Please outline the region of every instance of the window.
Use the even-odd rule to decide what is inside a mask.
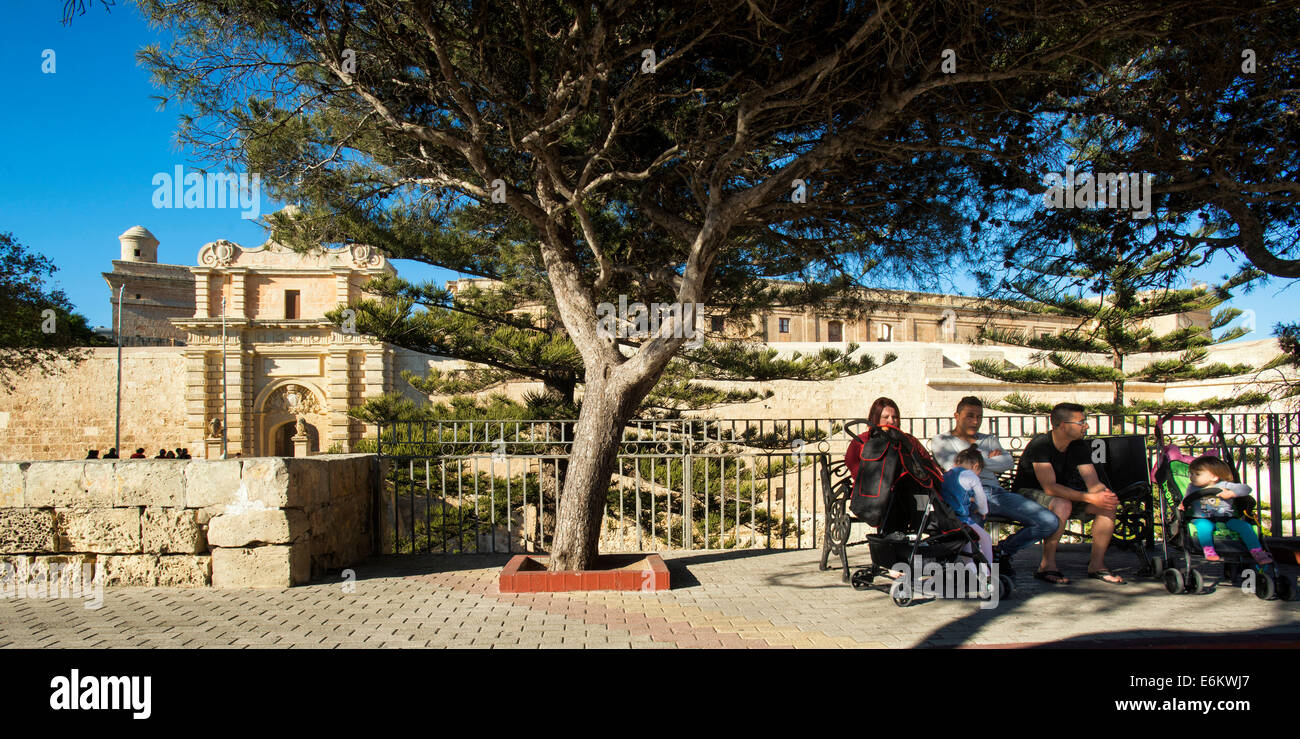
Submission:
[[[285,290],[285,319],[295,319],[299,318],[300,310],[300,290]]]
[[[779,333],[790,333],[790,318],[779,318]]]
[[[892,341],[892,325],[882,323],[879,327],[879,333],[878,340],[884,342]]]
[[[135,294],[135,299],[139,300],[142,299],[142,295],[140,294]]]
[[[710,330],[714,332],[722,332],[724,329],[724,318],[720,316],[712,316],[710,319]]]
[[[830,321],[827,325],[827,337],[829,342],[843,342],[843,325],[841,321]]]
[[[137,247],[137,249],[134,249],[134,256],[136,257],[140,257],[140,251]]]

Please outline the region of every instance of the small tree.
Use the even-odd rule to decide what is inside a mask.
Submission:
[[[1280,371],[1284,367],[1288,368],[1294,373],[1300,370],[1300,323],[1293,322],[1275,325],[1273,334],[1277,336],[1282,353],[1267,369],[1276,369]],[[1291,399],[1294,405],[1300,397],[1300,381],[1296,380],[1294,374],[1282,374],[1281,380],[1275,380],[1281,389],[1280,398]]]
[[[72,306],[62,291],[47,289],[46,279],[58,269],[43,255],[31,253],[9,233],[0,233],[0,315],[5,317],[0,323],[0,386],[11,392],[18,377],[33,370],[46,373],[55,371],[59,360],[83,361],[89,354],[81,347],[101,343],[88,326],[85,318],[72,312]]]
[[[1096,246],[1025,268],[1020,276],[1003,282],[1005,301],[1032,313],[1062,316],[1078,320],[1078,325],[1057,335],[1036,335],[1031,331],[983,328],[976,340],[982,343],[1000,343],[1040,350],[1033,359],[1049,366],[1014,368],[989,360],[972,360],[970,369],[983,376],[1016,383],[1066,385],[1088,382],[1111,382],[1114,390],[1111,404],[1094,404],[1093,409],[1117,415],[1164,410],[1166,406],[1128,403],[1124,387],[1129,380],[1166,383],[1183,380],[1220,378],[1244,374],[1255,369],[1246,364],[1206,363],[1208,347],[1241,337],[1249,330],[1242,326],[1227,328],[1242,311],[1224,307],[1213,313],[1208,327],[1186,324],[1160,334],[1150,325],[1155,319],[1220,308],[1231,296],[1231,290],[1259,277],[1258,271],[1246,270],[1217,287],[1170,288],[1167,283],[1193,263],[1163,252],[1135,262],[1119,249],[1106,258]],[[1224,398],[1214,398],[1194,405],[1203,410],[1258,404],[1267,400],[1265,393],[1247,392]],[[1038,413],[1047,408],[1015,393],[994,407],[1011,412]],[[1138,353],[1174,354],[1178,356],[1153,360],[1137,370],[1126,367],[1126,360]],[[1165,404],[1171,407],[1191,407],[1186,404]],[[1090,357],[1108,358],[1097,362]]]

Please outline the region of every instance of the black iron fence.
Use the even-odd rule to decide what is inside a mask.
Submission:
[[[634,420],[626,426],[607,496],[601,536],[601,551],[752,548],[787,549],[820,547],[824,529],[818,462],[822,451],[841,458],[851,438],[844,425],[853,419],[694,419]],[[377,451],[387,470],[376,494],[377,550],[389,553],[527,552],[548,550],[576,421],[472,420],[380,424]],[[1251,485],[1267,518],[1266,529],[1274,536],[1297,536],[1295,452],[1300,440],[1300,414],[1214,414],[1237,465],[1240,480]],[[1008,450],[1017,453],[1035,435],[1049,430],[1046,416],[989,415],[980,430],[997,435]],[[1145,434],[1151,466],[1157,458],[1155,416],[1128,417],[1120,424],[1105,416],[1090,418],[1092,435]],[[1210,422],[1182,419],[1165,424],[1163,439],[1195,455],[1212,445]],[[923,440],[951,429],[952,418],[903,418],[902,429]]]

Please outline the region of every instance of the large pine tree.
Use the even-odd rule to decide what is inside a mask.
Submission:
[[[310,4],[238,0],[143,1],[151,19],[175,32],[171,50],[143,54],[161,82],[189,107],[179,138],[262,173],[275,195],[302,201],[306,220],[294,226],[305,245],[357,240],[409,258],[499,280],[504,264],[538,286],[582,361],[583,400],[559,513],[551,567],[581,569],[592,562],[621,431],[659,381],[687,339],[662,333],[630,345],[599,336],[596,307],[606,301],[732,304],[772,277],[843,275],[864,264],[934,275],[957,258],[979,260],[973,215],[991,187],[1027,186],[1028,126],[1049,94],[1080,96],[1089,70],[1117,65],[1176,21],[1214,35],[1220,19],[1253,14],[1239,3],[1143,1],[970,3],[852,4],[833,2],[717,3],[410,2],[321,0]],[[460,210],[478,227],[478,239],[447,244],[447,215]],[[391,317],[420,321],[418,310]]]
[[[529,399],[530,418],[578,412],[576,390],[585,383],[585,366],[539,276],[508,261],[492,271],[508,277],[488,284],[469,282],[455,291],[432,284],[415,285],[389,275],[371,281],[366,287],[369,297],[328,314],[337,321],[352,316],[358,331],[401,346],[472,363],[478,368],[402,375],[405,380],[422,393],[437,395],[479,394],[499,389],[507,382],[532,381],[542,384],[542,392]],[[698,410],[771,396],[770,389],[718,389],[706,381],[763,383],[781,379],[826,380],[874,370],[880,363],[868,353],[855,356],[860,345],[850,343],[842,350],[829,347],[809,356],[796,351],[780,358],[778,350],[753,345],[749,311],[816,306],[819,315],[849,317],[863,311],[863,296],[834,281],[829,284],[755,284],[727,304],[707,306],[697,322],[698,346],[680,349],[635,414],[644,417],[673,417],[685,410]],[[383,418],[384,409],[405,407],[390,399],[371,402],[363,413],[369,418]],[[621,337],[620,344],[634,350],[646,337]],[[720,330],[713,330],[713,317],[721,319]]]

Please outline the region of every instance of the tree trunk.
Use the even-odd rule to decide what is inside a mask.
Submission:
[[[578,422],[575,427],[568,468],[559,505],[549,567],[551,571],[590,569],[596,558],[607,493],[624,427],[657,377],[631,386],[606,382],[588,383]]]

